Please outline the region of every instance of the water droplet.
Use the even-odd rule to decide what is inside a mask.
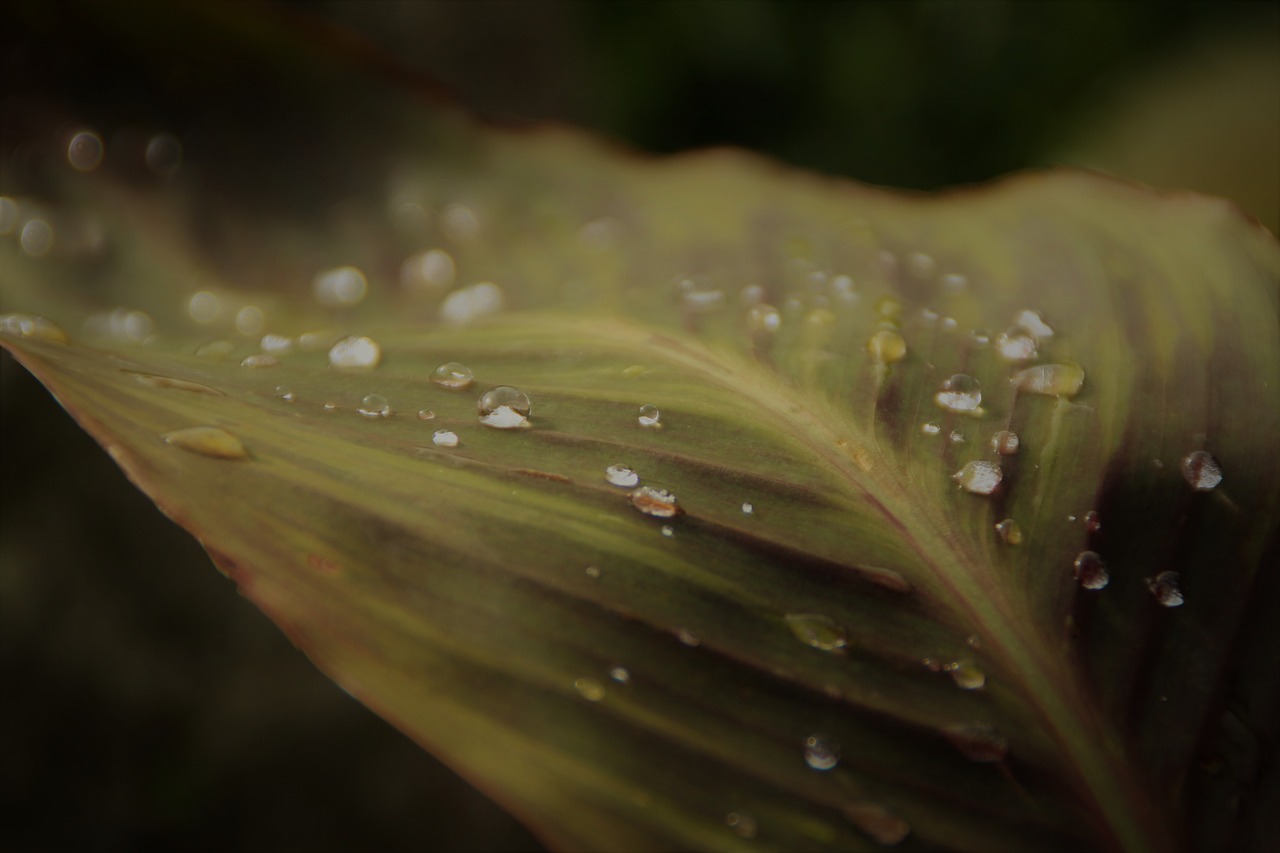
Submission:
[[[725,299],[723,291],[710,287],[700,278],[687,278],[680,280],[677,286],[681,301],[685,308],[695,313],[708,313],[718,310],[724,305]]]
[[[840,274],[832,277],[830,281],[831,290],[838,300],[847,304],[857,301],[858,297],[854,280],[851,276],[844,274]]]
[[[313,280],[313,293],[317,301],[325,306],[339,308],[357,305],[365,298],[368,288],[367,279],[361,270],[352,266],[342,266],[318,272]]]
[[[236,346],[234,342],[226,340],[215,340],[204,343],[197,348],[194,353],[198,358],[219,359],[225,357],[235,350]]]
[[[812,769],[820,771],[827,771],[836,767],[839,761],[841,752],[840,744],[830,740],[827,735],[819,733],[805,737],[803,754],[806,764]]]
[[[677,504],[677,498],[667,490],[642,485],[630,494],[632,505],[644,514],[660,518],[672,518],[680,514],[682,510]]]
[[[433,433],[432,441],[435,445],[443,447],[455,447],[459,444],[459,439],[456,433],[447,429],[440,429]]]
[[[1180,589],[1180,577],[1178,572],[1166,571],[1160,573],[1154,577],[1145,579],[1149,590],[1159,604],[1165,607],[1178,607],[1184,603],[1184,598]]]
[[[1199,450],[1191,453],[1182,460],[1181,469],[1184,479],[1197,491],[1211,491],[1221,483],[1223,476],[1221,469],[1215,459],[1207,451]]]
[[[1035,358],[1038,351],[1036,340],[1027,330],[1016,326],[1008,329],[999,335],[996,340],[996,349],[1001,359],[1007,362],[1014,363],[1026,362]]]
[[[527,394],[511,386],[496,386],[483,393],[478,403],[478,411],[482,425],[501,429],[522,428],[529,426],[527,419],[531,410],[531,404]]]
[[[335,412],[338,408],[337,404],[331,401],[328,401],[323,404],[322,409],[326,412]]]
[[[241,335],[251,338],[256,337],[261,334],[265,323],[265,315],[261,308],[253,305],[243,306],[237,313],[234,323],[237,330]]]
[[[907,350],[905,342],[901,335],[891,330],[880,330],[873,334],[868,341],[867,348],[873,359],[880,364],[887,364],[899,361],[905,357]]]
[[[259,344],[261,349],[265,352],[277,354],[285,353],[290,351],[294,344],[294,340],[290,337],[277,334],[268,334],[263,336]]]
[[[222,299],[216,294],[209,291],[199,291],[189,296],[187,309],[188,314],[194,322],[204,325],[214,323],[222,314]]]
[[[381,348],[375,341],[370,338],[362,336],[349,336],[338,341],[331,347],[328,357],[331,366],[342,369],[367,369],[375,367],[379,364],[381,357]]]
[[[68,146],[67,157],[71,166],[81,172],[90,172],[97,168],[103,160],[104,152],[103,140],[96,133],[89,131],[82,131],[75,134],[71,139]]]
[[[670,525],[663,525],[661,528],[661,533],[664,537],[669,538],[674,537],[675,533],[675,529]]]
[[[658,408],[651,404],[645,404],[639,407],[638,421],[641,427],[662,429],[661,414]]]
[[[906,260],[906,267],[913,276],[919,279],[927,279],[933,276],[936,269],[936,263],[933,257],[926,253],[919,251],[909,253]]]
[[[1012,377],[1011,382],[1018,390],[1036,394],[1060,397],[1072,397],[1078,393],[1084,381],[1084,370],[1077,365],[1071,364],[1043,364],[1024,369]]]
[[[1006,518],[995,525],[995,530],[1003,542],[1009,545],[1020,545],[1024,539],[1022,528],[1017,521],[1011,518]]]
[[[758,304],[752,306],[746,313],[746,326],[749,333],[772,333],[777,331],[781,324],[781,315],[774,306],[766,304]]]
[[[1002,469],[998,464],[983,460],[974,460],[965,464],[962,469],[954,474],[953,478],[962,489],[971,493],[983,495],[989,495],[996,491],[1002,481],[1003,475]]]
[[[592,702],[597,702],[602,700],[605,695],[605,689],[604,685],[594,678],[586,677],[582,677],[574,680],[574,686],[578,691],[582,697]]]
[[[941,432],[941,428],[939,424],[931,422],[927,422],[921,425],[921,432],[926,435],[937,435]]]
[[[1083,523],[1087,532],[1091,534],[1098,532],[1101,528],[1101,524],[1099,514],[1094,510],[1087,511],[1083,518]]]
[[[1038,341],[1052,337],[1054,333],[1053,329],[1046,324],[1039,313],[1032,310],[1027,309],[1019,312],[1014,318],[1014,325],[1026,330]]]
[[[1076,558],[1074,562],[1074,575],[1082,587],[1089,590],[1099,590],[1105,588],[1109,582],[1109,576],[1106,567],[1101,558],[1095,551],[1083,551]]]
[[[629,683],[631,677],[629,672],[625,667],[619,666],[615,666],[610,669],[610,677],[615,681],[621,684],[625,684]]]
[[[504,299],[501,289],[493,282],[481,282],[451,292],[441,303],[439,314],[442,321],[452,324],[465,324],[499,312],[503,307]]]
[[[754,507],[752,503],[748,502],[744,502],[741,506],[741,510],[743,514],[750,515],[754,513]]]
[[[743,838],[754,838],[758,830],[757,824],[754,818],[748,814],[740,812],[731,812],[726,815],[725,820],[726,826],[739,836]]]
[[[422,408],[417,413],[417,418],[424,421],[433,420],[437,415],[430,409]]]
[[[974,330],[970,332],[971,337],[975,344],[980,347],[984,347],[990,344],[990,335],[983,331]]]
[[[0,316],[0,333],[18,336],[23,338],[51,343],[65,344],[69,342],[69,338],[65,331],[43,316],[28,314],[6,314]]]
[[[144,154],[145,163],[152,172],[161,177],[170,177],[175,174],[181,165],[182,157],[182,149],[180,139],[169,133],[157,133],[149,141]]]
[[[593,579],[598,579],[601,575],[599,568],[593,566],[589,566],[584,570],[587,576]]]
[[[681,628],[676,631],[677,639],[683,644],[690,647],[696,647],[700,645],[701,641],[699,636],[692,631],[686,628]]]
[[[438,249],[432,249],[411,256],[402,263],[400,279],[402,287],[410,291],[428,291],[445,287],[453,283],[456,268],[452,257],[445,251]]]
[[[944,669],[948,672],[956,685],[965,690],[974,690],[981,689],[985,684],[985,675],[974,662],[965,660],[953,662],[945,665]]]
[[[247,451],[239,439],[227,431],[214,427],[200,426],[181,429],[165,433],[161,436],[167,444],[210,457],[226,459],[247,459]]]
[[[458,362],[451,361],[439,365],[432,373],[430,377],[431,382],[441,387],[453,390],[460,390],[470,387],[473,383],[474,379],[472,371],[464,365]]]
[[[391,408],[386,397],[375,393],[371,393],[363,397],[357,410],[359,414],[371,418],[385,418],[391,416]]]
[[[948,726],[944,731],[944,735],[969,760],[982,763],[997,763],[1003,761],[1008,752],[1008,743],[1006,738],[990,725],[985,723],[961,723]]]
[[[451,203],[444,209],[441,223],[444,231],[452,239],[459,242],[463,242],[473,239],[478,236],[481,228],[481,222],[475,211],[470,207],[461,203]]]
[[[151,317],[143,311],[118,308],[113,310],[94,314],[85,321],[85,328],[91,335],[111,337],[120,340],[138,343],[144,343],[152,333],[154,324]]]
[[[884,846],[893,846],[903,841],[910,833],[909,823],[891,813],[879,804],[862,802],[846,805],[843,810],[848,819],[875,842]]]
[[[958,430],[952,430],[949,435],[949,440],[956,444],[960,444],[966,442],[965,436]]]
[[[877,300],[875,307],[876,312],[882,319],[891,321],[896,325],[902,314],[902,305],[900,301],[892,296],[886,295]]]
[[[605,478],[610,484],[621,487],[628,488],[634,488],[639,482],[639,476],[634,470],[624,465],[618,464],[609,466],[605,469]]]
[[[293,402],[295,399],[295,395],[288,387],[281,385],[275,387],[273,394],[274,396],[287,402]]]
[[[32,258],[41,258],[50,252],[54,244],[54,232],[52,227],[46,220],[34,218],[27,221],[20,232],[19,241],[22,250]]]
[[[1016,433],[1009,430],[1000,430],[993,435],[990,443],[992,450],[1000,455],[1005,456],[1016,455],[1020,447],[1020,438]]]
[[[241,361],[241,366],[245,368],[251,368],[258,369],[274,367],[278,366],[281,362],[273,356],[265,353],[256,353],[248,356]]]
[[[804,613],[806,614],[786,614],[785,618],[788,625],[797,638],[812,648],[830,652],[839,652],[848,646],[847,636],[843,628],[829,617],[819,614]]]
[[[951,294],[962,292],[968,286],[968,278],[964,274],[958,273],[948,273],[942,277],[941,281],[944,291]]]

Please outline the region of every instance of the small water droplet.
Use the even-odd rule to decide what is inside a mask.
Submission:
[[[1020,391],[1037,394],[1060,397],[1074,397],[1079,391],[1084,381],[1084,370],[1077,365],[1071,364],[1043,364],[1027,368],[1014,375],[1010,381]]]
[[[448,253],[439,249],[431,249],[411,256],[402,263],[400,278],[402,287],[410,291],[429,291],[445,287],[453,283],[455,272],[455,263]]]
[[[437,415],[430,409],[423,408],[417,411],[417,419],[424,421],[433,420]]]
[[[244,306],[237,312],[234,323],[237,331],[242,335],[249,338],[257,337],[262,333],[265,322],[265,315],[261,308],[253,305]]]
[[[248,368],[259,369],[275,367],[280,364],[279,360],[267,353],[256,353],[248,356],[241,361],[241,367]]]
[[[725,818],[725,825],[741,838],[754,838],[758,830],[757,824],[754,818],[748,814],[741,812],[729,812]]]
[[[660,518],[671,518],[680,514],[682,510],[677,504],[677,498],[667,490],[648,486],[641,486],[633,491],[630,495],[632,505],[644,514]]]
[[[989,334],[983,331],[974,330],[970,332],[970,335],[975,344],[980,347],[984,347],[990,344],[991,340]]]
[[[1015,520],[1011,518],[1006,518],[995,525],[995,529],[998,535],[1005,544],[1017,546],[1022,543],[1024,538],[1022,529],[1019,523]]]
[[[750,515],[754,513],[754,507],[752,503],[748,502],[744,502],[741,506],[741,510],[743,514]]]
[[[586,677],[582,677],[574,680],[574,686],[583,698],[592,702],[597,702],[602,700],[605,695],[605,689],[604,685],[594,678]]]
[[[456,433],[447,429],[442,429],[434,432],[432,440],[435,445],[443,447],[455,447],[459,444],[459,439]]]
[[[1038,350],[1035,338],[1025,329],[1015,326],[1006,330],[996,338],[996,349],[1001,359],[1010,363],[1020,363],[1032,360],[1036,357]]]
[[[947,664],[943,667],[950,675],[955,684],[964,690],[974,690],[981,689],[985,684],[985,675],[977,665],[971,661],[964,660]]]
[[[23,338],[51,343],[64,344],[69,343],[69,336],[59,327],[43,316],[28,314],[6,314],[0,316],[0,333],[18,336]]]
[[[1215,459],[1207,451],[1199,450],[1191,453],[1182,460],[1181,469],[1184,479],[1197,491],[1210,491],[1214,489],[1221,483],[1223,476],[1221,469]]]
[[[883,846],[893,846],[902,842],[910,834],[910,827],[908,823],[890,812],[884,807],[878,804],[863,802],[849,804],[842,810],[850,821],[874,841]]]
[[[500,288],[492,282],[480,282],[451,292],[442,302],[439,311],[440,320],[450,324],[461,325],[495,314],[501,310],[504,304],[504,297]]]
[[[708,313],[718,310],[724,305],[725,299],[723,291],[712,287],[701,277],[681,279],[676,286],[681,300],[686,309],[695,313]]]
[[[610,677],[615,681],[621,684],[625,684],[629,683],[631,677],[629,672],[624,666],[615,666],[610,669]]]
[[[128,342],[143,343],[151,336],[154,326],[152,318],[144,311],[118,308],[113,310],[96,313],[85,320],[85,328],[91,334],[97,336],[105,336]]]
[[[460,362],[451,361],[439,365],[432,373],[430,377],[431,382],[441,387],[453,390],[461,390],[470,387],[473,383],[474,379],[472,371]]]
[[[699,636],[692,631],[686,628],[681,628],[677,630],[677,639],[683,644],[690,647],[696,647],[700,645],[701,641]]]
[[[165,443],[205,456],[224,459],[247,459],[247,451],[239,439],[223,429],[205,426],[198,426],[181,429],[165,433],[162,437]]]
[[[363,301],[367,293],[368,287],[367,279],[361,270],[353,266],[341,266],[318,272],[313,280],[313,293],[316,300],[326,307],[344,308],[356,305]]]
[[[293,402],[295,399],[295,395],[288,387],[281,385],[275,387],[273,394],[274,396],[287,402]]]
[[[840,744],[829,739],[827,735],[819,733],[805,737],[803,753],[806,764],[812,769],[820,771],[828,771],[836,767],[839,761],[841,752]]]
[[[830,652],[840,652],[848,646],[847,635],[842,627],[829,617],[819,614],[805,613],[803,614],[786,614],[785,618],[788,625],[797,638],[812,648]]]
[[[1003,456],[1009,456],[1018,454],[1020,446],[1020,438],[1016,433],[1009,430],[1000,430],[993,435],[990,443],[993,451]]]
[[[210,291],[198,291],[189,297],[187,307],[188,314],[194,322],[204,325],[214,323],[222,314],[222,300],[218,295]]]
[[[980,413],[982,397],[979,382],[968,374],[955,374],[944,381],[934,397],[935,403],[942,408],[955,413]]]
[[[53,248],[55,236],[52,224],[42,219],[34,218],[29,220],[23,225],[19,237],[19,244],[24,252],[32,258],[41,258],[48,254]]]
[[[103,160],[104,152],[103,140],[96,133],[89,131],[82,131],[75,134],[71,139],[68,146],[67,157],[71,166],[81,172],[90,172],[97,168]]]
[[[589,566],[584,570],[587,576],[593,579],[598,579],[601,573],[598,567],[593,566]]]
[[[369,369],[377,366],[381,359],[381,348],[373,339],[363,336],[348,336],[336,342],[330,349],[328,357],[331,366],[341,369]]]
[[[267,334],[262,337],[259,345],[264,352],[278,354],[289,352],[292,348],[294,344],[294,340],[290,337],[277,334]]]
[[[908,254],[906,261],[906,267],[913,276],[919,279],[927,279],[932,277],[936,269],[936,262],[932,256],[922,251],[915,251]]]
[[[952,430],[949,435],[949,439],[952,443],[959,444],[964,443],[966,440],[963,434],[958,430]]]
[[[661,528],[661,534],[665,537],[670,538],[674,537],[675,533],[674,527],[670,525],[663,525]]]
[[[641,427],[658,429],[662,428],[661,419],[661,414],[658,408],[651,404],[645,404],[639,407],[638,421]]]
[[[1037,340],[1043,340],[1054,336],[1054,331],[1042,318],[1038,312],[1028,309],[1024,309],[1015,316],[1013,321],[1015,326],[1026,330]]]
[[[619,464],[608,466],[605,471],[605,478],[610,484],[625,488],[632,488],[639,484],[639,476],[634,470],[627,466]]]
[[[198,346],[194,353],[197,357],[209,359],[219,359],[225,357],[235,350],[236,346],[234,342],[226,340],[214,340]]]
[[[1166,571],[1160,573],[1154,577],[1145,579],[1149,590],[1159,604],[1165,607],[1178,607],[1184,603],[1184,598],[1180,589],[1180,577],[1178,572]]]
[[[391,408],[386,397],[375,393],[371,393],[363,397],[357,410],[359,414],[369,418],[385,418],[391,416]]]
[[[1074,575],[1082,587],[1089,590],[1099,590],[1105,588],[1109,582],[1109,575],[1105,565],[1100,556],[1095,551],[1083,551],[1076,558],[1074,562]]]
[[[1003,471],[998,464],[983,460],[974,460],[965,464],[962,469],[954,474],[953,478],[961,488],[973,494],[988,495],[994,493],[1001,483],[1003,476]]]
[[[880,364],[890,364],[901,360],[905,357],[907,350],[905,342],[901,335],[891,330],[879,330],[868,339],[867,348],[873,359]]]
[[[932,422],[927,422],[921,425],[921,432],[926,435],[937,435],[941,433],[941,428],[939,424]]]
[[[891,321],[895,324],[900,319],[902,312],[902,304],[899,300],[892,296],[886,295],[877,300],[875,307],[876,312],[882,319]]]
[[[985,723],[960,723],[948,726],[944,731],[944,735],[965,757],[972,761],[982,763],[997,763],[1003,761],[1008,752],[1008,743],[1006,738],[990,725]]]
[[[968,278],[964,274],[958,273],[948,273],[942,277],[941,281],[945,292],[953,294],[961,292],[968,286]]]
[[[338,408],[337,404],[331,401],[326,401],[322,407],[325,412],[335,412]]]
[[[1099,514],[1094,510],[1087,511],[1083,518],[1083,523],[1086,530],[1089,534],[1097,533],[1101,528],[1101,524]]]
[[[502,429],[524,428],[529,426],[527,419],[531,410],[531,404],[528,395],[513,386],[497,386],[485,392],[478,401],[478,411],[481,423],[486,426]]]
[[[746,326],[749,333],[772,333],[777,331],[781,324],[781,315],[774,306],[766,304],[758,304],[752,306],[746,313]]]

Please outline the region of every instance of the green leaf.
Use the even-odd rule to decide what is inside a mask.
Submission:
[[[166,183],[107,166],[83,176],[62,165],[66,150],[29,143],[42,164],[0,249],[4,344],[325,673],[509,808],[551,845],[565,849],[857,849],[885,844],[969,850],[1252,846],[1266,836],[1265,786],[1276,737],[1275,572],[1261,572],[1279,514],[1280,251],[1272,237],[1217,199],[1155,193],[1081,172],[1046,172],[934,197],[898,195],[793,172],[731,150],[646,161],[565,129],[497,132],[314,56],[315,42],[286,42],[295,52],[281,92],[329,92],[321,104],[281,98],[282,126],[335,128],[304,170],[283,138],[264,131],[236,138],[257,169],[278,170],[264,188],[224,162],[198,161]],[[524,429],[481,424],[477,399],[492,386],[516,386],[532,400]],[[336,367],[329,347],[348,334],[376,341],[381,361],[365,370]],[[349,264],[363,271],[369,295],[345,304],[342,285],[312,284],[317,272]],[[447,361],[469,367],[475,385],[451,390],[429,379]],[[675,498],[609,483],[615,464]],[[53,138],[54,111],[30,111],[31,140]],[[35,220],[52,225],[53,249],[21,239]],[[1018,434],[1017,454],[1000,455],[990,443],[1001,429]],[[401,286],[401,262],[428,248],[447,253],[410,267]],[[270,66],[274,32],[244,64]],[[343,181],[342,164],[378,180]]]

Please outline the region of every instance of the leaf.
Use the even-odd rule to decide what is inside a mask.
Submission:
[[[356,73],[359,50],[336,55],[323,39],[294,41],[274,18],[245,22],[201,10],[212,31],[244,49],[243,68],[277,68],[272,51],[288,45],[289,74],[264,78],[278,128],[332,128],[304,168],[284,137],[258,126],[162,182],[113,164],[75,175],[49,140],[63,115],[41,102],[22,116],[35,160],[0,254],[5,346],[34,373],[138,485],[333,679],[501,802],[560,849],[855,849],[886,844],[963,850],[1210,847],[1259,845],[1268,828],[1259,774],[1271,763],[1276,734],[1275,573],[1259,571],[1274,550],[1278,506],[1279,252],[1274,239],[1220,200],[1152,192],[1081,172],[1046,172],[934,197],[900,195],[796,173],[729,150],[648,161],[564,129],[491,130]],[[532,400],[526,429],[482,426],[476,400],[493,386],[516,386]],[[382,358],[366,370],[336,368],[329,347],[348,334],[376,341]],[[470,368],[473,387],[445,389],[428,378],[447,361]],[[634,493],[605,479],[609,466],[628,465],[651,492]],[[1000,429],[1019,435],[1018,453],[1000,456],[989,444]],[[343,164],[377,180],[343,180]]]

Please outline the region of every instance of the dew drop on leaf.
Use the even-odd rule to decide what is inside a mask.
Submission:
[[[1074,571],[1075,577],[1082,587],[1089,590],[1099,590],[1105,588],[1109,582],[1109,575],[1105,565],[1100,556],[1094,551],[1083,551],[1076,558],[1074,562]]]
[[[391,416],[391,408],[387,399],[383,395],[372,393],[363,397],[357,410],[359,414],[369,418],[385,418]]]
[[[749,333],[772,333],[777,331],[781,324],[781,315],[774,306],[766,304],[757,304],[748,309],[746,316],[746,327]]]
[[[669,525],[663,525],[661,528],[661,533],[664,537],[671,538],[675,536],[675,530],[673,526]]]
[[[167,444],[205,456],[224,459],[247,459],[247,452],[240,440],[229,432],[215,427],[199,426],[181,429],[165,433],[162,437]]]
[[[629,672],[624,666],[615,666],[610,669],[610,677],[615,681],[621,684],[625,684],[629,683],[631,677]]]
[[[753,817],[743,812],[729,812],[725,818],[725,825],[736,834],[743,838],[754,838],[758,830],[757,823]]]
[[[1179,573],[1172,571],[1164,571],[1154,577],[1145,579],[1149,590],[1159,604],[1165,607],[1179,607],[1185,602],[1180,589],[1180,580]]]
[[[860,802],[845,806],[843,810],[847,818],[864,833],[874,841],[883,846],[892,846],[900,843],[910,834],[910,827],[908,823],[879,804]]]
[[[292,402],[296,399],[294,393],[286,386],[281,385],[274,388],[273,396],[274,396],[287,402]]]
[[[432,440],[435,445],[443,447],[456,447],[459,442],[459,438],[453,431],[445,429],[434,431]]]
[[[1043,364],[1024,369],[1012,377],[1011,381],[1017,390],[1035,394],[1067,398],[1075,396],[1082,386],[1084,378],[1084,370],[1077,365],[1071,364]]]
[[[1024,308],[1014,318],[1014,324],[1030,333],[1037,341],[1049,338],[1054,335],[1053,329],[1046,323],[1038,312]]]
[[[956,473],[952,477],[962,489],[974,494],[985,495],[990,495],[999,487],[1003,477],[1002,469],[998,464],[983,460],[975,460],[967,463]]]
[[[956,685],[965,690],[976,690],[982,688],[985,684],[985,675],[975,663],[966,660],[955,662],[945,665],[944,669],[948,672]]]
[[[294,340],[290,337],[277,334],[266,334],[261,339],[259,345],[264,352],[278,354],[289,352],[292,348],[294,344]]]
[[[365,298],[368,288],[367,279],[361,270],[352,266],[343,266],[321,271],[313,278],[313,294],[318,302],[327,307],[349,307],[359,304]]]
[[[641,512],[647,515],[659,518],[671,518],[680,514],[681,510],[674,495],[666,490],[648,486],[641,486],[633,491],[630,496],[632,505]]]
[[[1097,533],[1102,527],[1099,515],[1096,510],[1089,510],[1083,517],[1083,523],[1086,530],[1089,534]]]
[[[432,383],[443,388],[454,390],[461,390],[470,387],[473,383],[474,379],[472,371],[460,362],[451,361],[442,364],[435,368],[430,377]]]
[[[1009,430],[1000,430],[992,436],[991,444],[992,450],[1000,455],[1005,456],[1016,455],[1020,447],[1020,438],[1016,433]]]
[[[365,336],[348,336],[336,342],[330,349],[328,357],[331,366],[342,369],[368,369],[377,366],[381,359],[381,347],[372,339]]]
[[[478,401],[478,412],[481,423],[486,426],[502,429],[523,428],[528,426],[528,419],[531,409],[530,399],[524,392],[511,386],[497,386],[485,392]]]
[[[824,651],[835,652],[845,649],[848,645],[847,635],[842,627],[829,617],[819,614],[803,613],[805,614],[786,614],[785,618],[788,625],[797,638],[810,647]]]
[[[890,364],[901,360],[905,357],[907,349],[905,342],[901,335],[891,330],[879,330],[868,339],[867,348],[873,359],[880,364]]]
[[[604,685],[594,678],[586,677],[582,677],[574,680],[574,686],[583,698],[593,702],[597,702],[603,699],[605,695],[605,689]]]
[[[0,334],[7,334],[29,339],[52,343],[65,344],[69,342],[69,337],[62,329],[43,316],[27,314],[6,314],[0,316]]]
[[[683,644],[690,647],[698,647],[701,643],[701,639],[696,633],[686,628],[679,628],[676,633],[678,640]]]
[[[1020,524],[1015,520],[1011,518],[1006,518],[995,525],[996,532],[1003,542],[1009,545],[1020,545],[1024,539],[1024,535]]]
[[[1182,460],[1181,469],[1184,479],[1197,491],[1211,491],[1219,485],[1223,478],[1222,472],[1216,460],[1206,451],[1200,450],[1191,453]]]
[[[449,286],[454,281],[455,267],[453,259],[448,253],[440,249],[431,249],[411,256],[402,263],[400,280],[402,287],[409,291],[433,290]]]
[[[639,484],[639,477],[637,473],[628,466],[618,464],[608,466],[605,471],[605,477],[606,481],[615,486],[626,488],[632,488]]]
[[[819,733],[805,737],[803,753],[806,764],[812,769],[820,771],[828,771],[836,767],[839,761],[841,752],[840,744],[831,740],[827,735]]]
[[[104,154],[104,146],[101,138],[95,132],[85,130],[77,133],[72,137],[68,146],[67,155],[68,163],[79,172],[90,172],[97,168],[102,161]]]
[[[953,430],[949,435],[949,439],[952,443],[959,444],[964,443],[966,439],[961,431],[957,430]]]
[[[222,314],[222,299],[216,294],[209,291],[199,291],[188,297],[187,310],[189,316],[194,322],[204,325],[214,323]]]
[[[261,369],[266,368],[275,367],[280,364],[279,360],[272,355],[265,353],[257,353],[248,356],[241,361],[241,366],[245,368]]]
[[[256,337],[261,333],[265,324],[265,314],[259,307],[252,305],[242,307],[237,313],[234,322],[237,332],[246,337]]]
[[[981,412],[980,406],[982,398],[979,381],[966,374],[955,374],[944,381],[934,397],[935,404],[950,412],[976,414]]]
[[[921,432],[926,435],[938,435],[941,431],[941,427],[939,424],[932,422],[927,422],[921,425]]]
[[[1015,326],[1004,331],[995,339],[996,350],[1002,360],[1011,363],[1020,363],[1034,359],[1037,354],[1037,346],[1035,338],[1025,329]]]
[[[493,282],[480,282],[451,292],[442,302],[439,311],[440,319],[449,324],[462,325],[495,314],[501,310],[504,304],[504,297],[501,289]]]
[[[424,408],[417,411],[417,418],[424,421],[433,420],[436,416],[435,411]]]
[[[754,507],[752,503],[748,502],[744,502],[741,506],[741,510],[743,514],[748,515],[754,514]]]
[[[638,420],[641,427],[658,429],[662,427],[661,420],[661,414],[658,408],[651,404],[645,404],[639,407]]]

